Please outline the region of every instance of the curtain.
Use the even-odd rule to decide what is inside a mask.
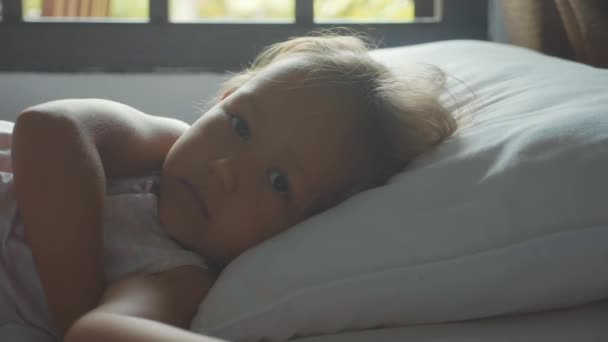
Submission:
[[[608,68],[608,13],[608,0],[501,0],[501,7],[505,23],[505,28],[510,42],[519,45],[540,51],[544,53],[574,60],[600,67]]]
[[[110,0],[42,0],[42,16],[45,17],[109,17]]]

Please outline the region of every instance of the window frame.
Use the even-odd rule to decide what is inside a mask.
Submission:
[[[3,19],[0,23],[0,71],[33,71],[56,72],[94,71],[107,72],[137,72],[170,70],[205,71],[218,72],[238,70],[244,67],[264,46],[293,37],[307,34],[312,30],[336,27],[347,27],[367,34],[381,42],[383,47],[388,47],[451,39],[487,39],[487,0],[416,0],[417,11],[431,14],[436,10],[440,21],[419,20],[411,23],[313,23],[313,0],[296,0],[296,23],[173,23],[168,21],[168,0],[150,0],[150,20],[146,22],[98,22],[76,21],[64,22],[22,21],[21,0],[1,0],[3,7]]]

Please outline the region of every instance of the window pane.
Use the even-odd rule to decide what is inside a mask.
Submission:
[[[147,21],[149,17],[149,0],[23,0],[23,18],[30,21],[41,20],[55,20],[59,19],[64,20],[84,20],[88,19],[99,20],[114,20]]]
[[[415,18],[415,8],[413,0],[314,0],[314,14],[315,22],[412,22]]]
[[[209,21],[216,22],[274,22],[291,23],[295,22],[295,0],[170,0],[169,15],[170,21],[177,22]]]

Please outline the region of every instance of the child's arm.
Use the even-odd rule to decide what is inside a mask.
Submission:
[[[79,317],[97,306],[104,289],[102,261],[101,216],[106,177],[142,175],[152,170],[159,169],[169,148],[188,126],[176,120],[150,116],[125,105],[103,100],[65,100],[46,103],[29,108],[18,116],[13,133],[12,150],[12,160],[17,201],[20,213],[53,320],[61,334]]]
[[[113,341],[117,342],[132,341],[143,341],[150,342],[159,341],[210,342],[218,340],[208,338],[183,330],[188,328],[193,317],[196,313],[200,303],[215,280],[215,276],[211,272],[192,266],[183,266],[172,270],[154,275],[136,275],[128,276],[112,285],[107,291],[100,306],[77,321],[70,329],[65,338],[65,342],[78,342]]]

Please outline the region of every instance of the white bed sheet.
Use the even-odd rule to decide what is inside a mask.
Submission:
[[[603,342],[608,341],[608,300],[578,307],[548,312],[536,313],[455,323],[411,326],[409,327],[367,330],[355,332],[297,339],[291,341],[298,342],[508,342]]]

